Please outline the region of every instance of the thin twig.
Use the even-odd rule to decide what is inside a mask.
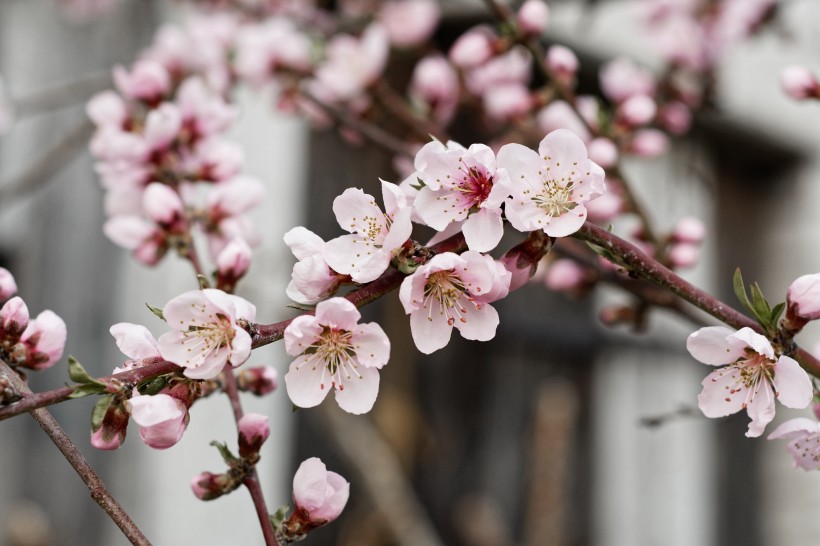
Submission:
[[[13,199],[34,191],[49,181],[52,175],[67,164],[88,142],[94,130],[93,124],[88,120],[84,119],[54,147],[42,156],[22,174],[9,180],[0,182],[0,206],[10,204]]]
[[[44,409],[31,410],[32,416],[61,452],[66,459],[87,486],[94,500],[109,516],[133,545],[142,546],[150,546],[150,542],[107,489],[104,483],[50,413]],[[5,361],[0,360],[0,371],[7,376],[12,385],[18,392],[31,393],[27,385]]]
[[[108,88],[112,86],[112,79],[109,71],[88,74],[76,80],[54,84],[46,88],[30,92],[22,97],[18,97],[13,100],[16,117],[21,118],[44,113],[86,102],[93,94]]]

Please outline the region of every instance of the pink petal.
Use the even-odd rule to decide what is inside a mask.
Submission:
[[[391,252],[400,247],[410,238],[412,231],[412,225],[411,221],[412,209],[408,207],[398,210],[392,217],[392,223],[382,244],[384,252]]]
[[[295,359],[291,364],[284,378],[288,395],[295,406],[305,408],[315,407],[322,402],[332,387],[331,381],[324,362],[312,355],[303,355]]]
[[[286,351],[290,356],[297,356],[302,354],[311,345],[317,340],[323,329],[316,317],[307,315],[302,315],[295,318],[286,328],[284,334],[284,339]]]
[[[423,187],[419,192],[416,198],[414,205],[419,215],[426,224],[438,231],[443,231],[451,222],[457,222],[466,218],[468,212],[468,208],[462,206],[456,193],[445,189],[434,191],[428,187]]]
[[[332,328],[351,331],[355,329],[361,317],[360,313],[353,303],[346,299],[341,297],[335,297],[319,303],[316,308],[316,319],[319,324]]]
[[[373,406],[378,394],[380,377],[377,369],[360,366],[356,369],[359,375],[352,374],[344,379],[343,388],[336,387],[335,398],[341,409],[353,414],[362,414],[368,412]]]
[[[119,323],[112,326],[109,331],[115,339],[117,345],[121,352],[130,358],[135,359],[139,359],[155,357],[160,355],[159,347],[157,341],[148,329],[144,326],[130,323]]]
[[[390,353],[390,341],[380,325],[376,323],[359,324],[353,331],[351,342],[354,346],[356,353],[356,357],[360,364],[365,367],[381,368],[388,362]]]
[[[339,224],[343,229],[351,233],[366,233],[368,229],[368,219],[376,222],[386,230],[383,213],[376,204],[374,198],[359,188],[348,188],[343,194],[335,198],[333,205],[333,210]]]
[[[578,231],[586,220],[587,214],[586,208],[582,205],[577,205],[575,208],[556,217],[547,217],[544,222],[543,228],[545,233],[551,237],[565,237]]]
[[[499,324],[499,316],[497,312],[491,305],[484,303],[477,303],[475,306],[466,301],[464,307],[467,311],[462,313],[464,321],[455,321],[454,325],[465,339],[483,341],[487,341],[495,337],[496,330]]]
[[[744,344],[730,342],[728,338],[734,333],[731,329],[721,326],[712,326],[702,328],[689,336],[687,340],[687,349],[694,358],[700,362],[711,365],[722,365],[732,363],[745,356]]]
[[[539,207],[527,198],[515,197],[506,201],[505,211],[506,217],[514,228],[519,231],[524,232],[534,231],[543,229],[547,217],[544,210]]]
[[[776,439],[781,439],[790,440],[802,436],[804,436],[808,433],[816,433],[820,432],[820,424],[816,421],[806,418],[796,418],[787,421],[781,424],[773,431],[768,435],[767,439],[771,440]]]
[[[492,209],[482,208],[478,212],[471,215],[465,222],[462,228],[468,247],[472,250],[483,252],[488,252],[494,249],[500,241],[503,235],[503,222],[500,209]]]
[[[774,360],[774,351],[771,344],[767,338],[762,335],[755,332],[750,327],[744,327],[731,335],[729,340],[736,339],[741,341],[744,345],[753,349],[759,354],[766,356],[769,360]]]
[[[289,247],[296,258],[301,260],[316,254],[321,254],[324,248],[325,243],[319,236],[306,228],[299,226],[287,232],[284,236],[284,241]]]
[[[184,404],[179,400],[166,394],[158,394],[153,396],[145,395],[140,395],[132,397],[127,404],[130,410],[131,416],[136,423],[142,427],[150,427],[168,421],[172,421],[181,418],[186,412]]]
[[[452,331],[452,326],[448,324],[447,319],[444,314],[440,309],[438,302],[434,302],[427,305],[432,305],[432,309],[425,308],[423,307],[411,313],[410,318],[411,333],[418,350],[425,354],[430,354],[446,346],[450,339]]]
[[[751,420],[746,435],[748,437],[759,437],[763,432],[766,425],[774,419],[775,413],[775,399],[774,394],[768,382],[762,381],[757,384],[757,391],[752,395],[751,399],[747,404],[747,413]]]
[[[698,406],[706,417],[714,418],[726,416],[740,411],[746,401],[748,390],[743,384],[739,369],[733,365],[713,371],[702,381],[703,389],[698,398]]]
[[[777,392],[778,400],[785,406],[790,408],[799,409],[807,407],[811,401],[813,393],[813,388],[811,380],[808,375],[795,360],[787,356],[782,355],[774,367],[774,376],[773,381]]]
[[[324,251],[324,257],[330,267],[337,272],[350,275],[355,282],[364,283],[377,279],[389,266],[391,257],[389,252],[384,252],[380,249],[375,247],[372,241],[361,236],[352,234],[342,236],[327,242]]]

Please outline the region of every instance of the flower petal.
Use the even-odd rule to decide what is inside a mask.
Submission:
[[[811,401],[813,393],[813,389],[811,380],[808,375],[800,366],[796,361],[785,355],[780,357],[777,363],[774,367],[774,376],[773,381],[776,391],[778,399],[782,404],[790,408],[799,409],[807,407]]]
[[[341,409],[353,414],[362,414],[368,412],[373,406],[378,394],[380,378],[377,369],[360,366],[356,369],[358,376],[352,374],[344,378],[344,382],[342,386],[337,386],[335,394],[335,398]]]
[[[687,341],[687,349],[695,359],[705,364],[714,365],[722,365],[734,362],[745,355],[742,344],[732,343],[727,339],[734,333],[731,329],[721,326],[711,326],[702,328],[690,335]]]
[[[288,395],[295,406],[306,408],[315,407],[323,401],[332,386],[328,381],[325,385],[326,378],[330,379],[325,363],[312,355],[302,355],[295,359],[291,364],[284,378]]]
[[[380,325],[376,323],[359,324],[353,331],[353,335],[351,340],[356,352],[356,358],[362,366],[369,367],[380,368],[388,362],[390,353],[390,341]]]

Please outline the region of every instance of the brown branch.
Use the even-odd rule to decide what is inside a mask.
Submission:
[[[50,413],[44,409],[36,409],[31,411],[32,416],[57,447],[88,488],[94,501],[104,510],[132,544],[142,546],[150,546],[150,542],[107,489],[104,483]],[[19,393],[32,393],[27,385],[5,361],[0,360],[0,372],[7,376],[11,384]]]
[[[641,251],[638,247],[590,223],[586,223],[574,236],[579,239],[592,243],[614,254],[631,273],[668,290],[726,324],[737,329],[748,327],[760,333],[763,331],[756,322],[715,297],[696,287]],[[812,375],[820,377],[820,361],[804,350],[797,348],[794,352],[795,359]]]

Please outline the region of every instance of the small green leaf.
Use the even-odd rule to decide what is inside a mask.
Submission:
[[[105,384],[91,377],[81,364],[72,356],[68,356],[69,372],[69,376],[75,383],[84,384],[93,384],[105,387]]]
[[[749,300],[746,291],[745,285],[741,273],[740,268],[737,268],[733,277],[733,284],[735,295],[740,302],[750,313],[754,313],[754,309]]]
[[[73,391],[69,396],[69,398],[74,399],[84,397],[89,395],[105,393],[107,390],[106,386],[98,384],[90,383],[88,384],[84,384],[73,387]]]
[[[771,311],[770,319],[773,326],[775,326],[779,320],[786,306],[785,302],[781,302],[774,307]]]
[[[165,322],[165,318],[162,309],[152,306],[151,305],[146,303],[146,305],[151,312],[156,316]]]
[[[221,443],[217,441],[213,441],[209,444],[217,448],[224,461],[228,466],[232,466],[240,460],[229,450],[226,443]]]
[[[274,529],[279,528],[285,520],[286,520],[291,509],[290,505],[285,504],[279,507],[274,514],[269,516],[270,521]]]
[[[142,385],[140,389],[141,394],[148,395],[155,395],[159,393],[168,385],[169,379],[168,375],[162,375],[151,380]]]
[[[751,287],[752,301],[757,317],[763,322],[768,322],[771,314],[771,309],[758,284],[754,283]]]
[[[102,397],[96,402],[92,411],[91,422],[93,431],[98,430],[101,426],[104,418],[113,400],[114,396],[112,395],[108,395]]]

